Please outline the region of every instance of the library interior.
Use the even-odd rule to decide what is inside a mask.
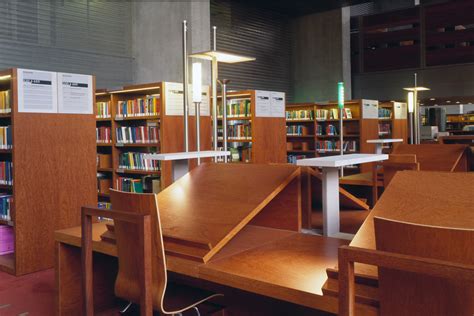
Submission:
[[[113,0],[3,0],[0,7],[0,316],[141,315],[280,316],[390,316],[474,316],[474,0]]]

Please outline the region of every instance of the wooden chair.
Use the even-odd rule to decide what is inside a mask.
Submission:
[[[91,217],[95,215],[114,219],[114,228],[116,239],[119,269],[115,284],[115,292],[116,296],[134,303],[140,303],[141,315],[152,315],[152,311],[156,310],[165,315],[177,315],[194,308],[199,315],[198,305],[211,299],[223,295],[209,293],[188,287],[175,285],[171,288],[168,283],[164,244],[156,194],[141,194],[129,193],[111,190],[110,195],[114,210],[103,210],[86,208],[82,208],[82,229],[83,235],[82,255],[83,261],[84,303],[86,315],[93,315],[92,282],[92,254]],[[171,289],[175,296],[169,295]]]
[[[355,300],[354,269],[355,262],[379,266],[379,296],[380,316],[403,315],[434,316],[443,315],[472,316],[474,312],[474,229],[470,230],[427,226],[401,222],[375,217],[374,221],[377,250],[366,249],[348,246],[344,246],[339,249],[339,316],[354,315]]]

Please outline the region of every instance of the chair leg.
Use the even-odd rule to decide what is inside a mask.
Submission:
[[[123,309],[118,312],[121,314],[125,314],[129,309],[132,305],[134,303],[130,302],[123,308]]]

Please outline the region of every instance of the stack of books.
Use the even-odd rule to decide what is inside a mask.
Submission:
[[[10,90],[5,90],[7,91],[0,91],[0,114],[12,113],[11,112],[11,101]]]
[[[303,125],[288,125],[290,126],[286,126],[288,136],[302,136],[307,135],[307,127]]]
[[[97,111],[96,118],[111,118],[110,106],[110,102],[96,102],[96,109]]]
[[[5,185],[13,185],[13,171],[12,173],[13,163],[10,161],[0,161],[0,184]]]
[[[315,146],[317,152],[322,152],[320,153],[329,152],[335,152],[340,151],[340,141],[331,141],[325,140],[327,141],[316,141]],[[357,151],[357,142],[353,140],[351,141],[344,141],[344,149],[343,147],[344,152],[353,152]]]
[[[11,149],[12,147],[12,130],[11,126],[3,126],[1,127],[0,128],[0,149]]]
[[[10,221],[11,219],[11,206],[13,198],[12,195],[7,195],[4,194],[0,195],[0,219],[7,221]]]
[[[96,137],[97,143],[103,143],[108,144],[106,143],[111,143],[111,128],[109,127],[97,127],[96,130]]]
[[[116,138],[117,143],[122,144],[140,144],[144,143],[149,144],[154,144],[159,142],[159,130],[158,126],[137,126],[135,127],[120,127],[116,128]]]
[[[390,135],[391,133],[391,124],[389,123],[379,123],[378,130],[378,132],[379,136],[386,135]]]
[[[227,118],[246,118],[251,116],[251,103],[250,99],[232,99],[227,102]],[[218,116],[221,117],[223,116],[222,109],[222,107],[218,107]]]
[[[235,124],[233,125],[229,125],[228,128],[227,136],[229,140],[250,140],[252,139],[251,126],[250,124]]]
[[[135,117],[158,116],[160,113],[160,100],[159,96],[147,96],[144,98],[140,98],[132,100],[120,101],[118,102],[116,118]]]
[[[314,114],[312,110],[292,110],[290,111],[286,111],[286,117],[287,121],[296,120],[313,120],[314,118]]]
[[[155,160],[146,159],[144,158],[147,153],[135,152],[124,152],[119,155],[119,169],[137,170],[152,171],[156,171],[160,170],[160,166],[159,161]]]
[[[301,159],[305,159],[306,157],[306,155],[288,155],[287,158],[288,163],[292,164],[296,164],[296,161]]]
[[[117,182],[117,190],[126,192],[139,193],[143,193],[143,183],[141,179],[130,178],[126,177],[118,177]]]
[[[392,111],[389,109],[383,108],[379,108],[378,111],[378,117],[381,119],[390,119],[392,116]]]

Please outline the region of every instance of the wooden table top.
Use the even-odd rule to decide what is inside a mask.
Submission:
[[[355,236],[350,245],[370,249],[375,249],[375,236],[373,220],[374,216],[381,217],[397,221],[440,227],[466,229],[474,229],[474,173],[462,173],[419,171],[403,171],[398,172],[380,199]],[[376,267],[364,265],[356,265],[356,273],[364,275],[377,276]]]
[[[168,270],[174,272],[188,276],[202,279],[262,295],[268,296],[301,305],[331,312],[337,312],[337,299],[330,296],[323,296],[321,289],[326,279],[326,269],[337,265],[337,249],[348,241],[310,235],[306,235],[290,231],[248,225],[241,230],[229,243],[206,264],[167,255]],[[105,223],[95,223],[93,227],[93,250],[102,253],[112,256],[116,256],[116,245],[101,241],[100,236],[106,229]],[[80,247],[81,241],[81,235],[80,226],[55,232],[55,237],[58,242]]]

